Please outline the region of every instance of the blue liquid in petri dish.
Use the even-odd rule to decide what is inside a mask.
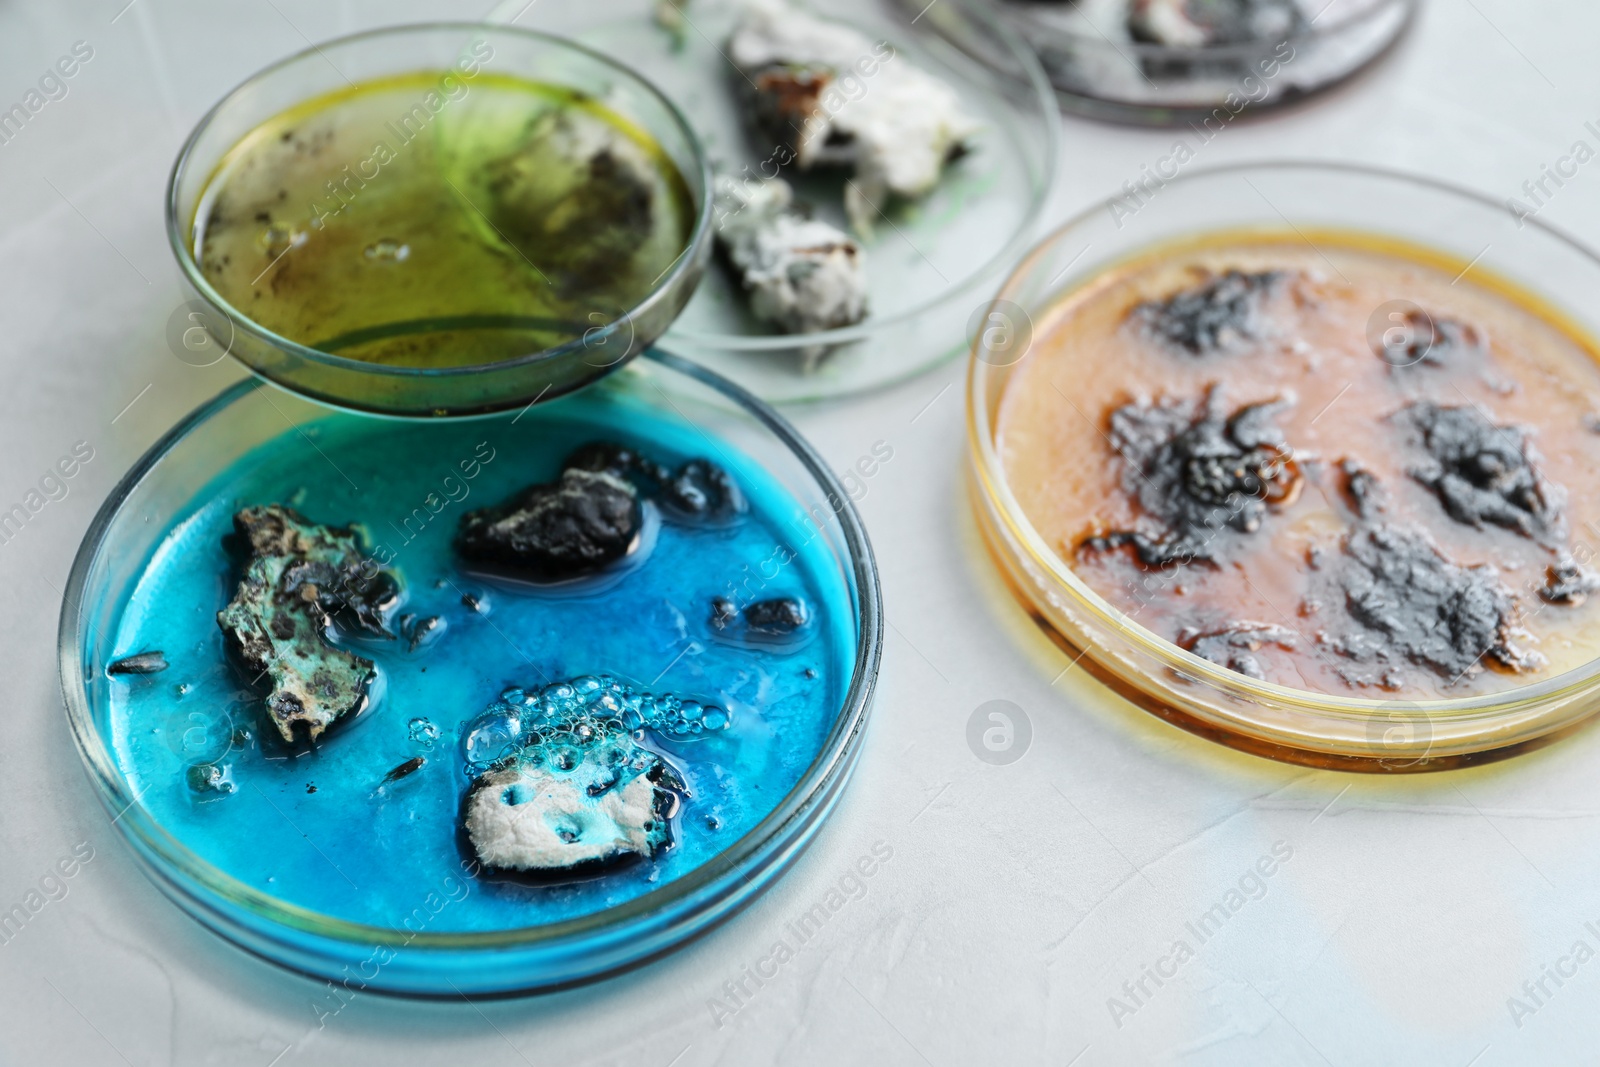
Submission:
[[[431,932],[512,930],[585,916],[642,896],[714,858],[773,810],[817,756],[846,696],[857,646],[850,586],[798,499],[734,446],[640,403],[578,394],[547,405],[519,420],[401,423],[334,414],[255,448],[201,491],[165,532],[117,618],[114,656],[160,648],[171,666],[161,673],[113,678],[108,720],[115,758],[137,797],[167,831],[220,871],[284,902],[337,918],[395,929],[420,913]],[[646,729],[640,743],[664,757],[688,786],[668,850],[565,880],[540,881],[469,870],[472,850],[461,831],[462,802],[471,782],[464,735],[510,688],[535,693],[552,683],[603,674],[631,687],[727,709],[728,724],[685,739]],[[232,597],[241,562],[224,546],[238,508],[273,503],[289,505],[314,523],[361,528],[368,554],[386,558],[401,584],[401,599],[388,616],[395,640],[335,635],[336,643],[378,664],[367,708],[333,725],[317,743],[284,744],[264,713],[262,696],[229,655],[215,617]],[[462,516],[556,477],[566,454],[596,439],[622,443],[667,466],[704,456],[730,472],[749,503],[745,515],[728,523],[690,524],[647,502],[644,534],[634,554],[598,574],[555,586],[519,583],[474,572],[451,546]],[[712,624],[718,596],[744,603],[787,596],[803,600],[809,617],[801,631],[774,642]],[[420,758],[421,765],[387,782],[392,772]]]

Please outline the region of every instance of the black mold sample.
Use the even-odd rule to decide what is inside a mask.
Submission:
[[[1589,594],[1600,588],[1600,576],[1583,568],[1574,560],[1566,559],[1548,567],[1546,574],[1547,582],[1539,591],[1540,597],[1549,603],[1569,606],[1577,606],[1584,602]]]
[[[1402,414],[1418,430],[1429,461],[1411,471],[1412,476],[1435,493],[1448,514],[1456,521],[1479,528],[1488,523],[1507,528],[1530,538],[1549,539],[1561,537],[1561,491],[1545,481],[1535,465],[1535,456],[1523,429],[1495,425],[1474,406],[1445,407],[1425,402],[1408,406]]]
[[[1265,680],[1265,675],[1254,653],[1269,644],[1288,649],[1296,648],[1297,637],[1294,632],[1283,627],[1253,622],[1243,622],[1205,631],[1190,629],[1179,635],[1180,646],[1211,662],[1257,680]]]
[[[410,775],[421,768],[426,762],[425,757],[417,756],[404,761],[393,768],[385,775],[380,784],[389,784],[400,780]]]
[[[1387,331],[1374,347],[1375,353],[1396,371],[1415,366],[1443,368],[1459,365],[1465,357],[1481,355],[1487,348],[1486,336],[1477,327],[1454,320],[1435,318],[1419,310],[1405,313],[1406,332]]]
[[[704,458],[691,459],[672,470],[631,448],[612,442],[591,442],[575,450],[565,461],[565,467],[597,471],[627,478],[645,495],[654,498],[676,517],[687,520],[723,521],[742,515],[747,509],[747,503],[738,485],[722,467]]]
[[[127,656],[110,663],[106,668],[107,675],[144,675],[158,673],[167,669],[169,665],[162,651],[153,650]]]
[[[1424,531],[1382,520],[1382,496],[1374,476],[1348,461],[1342,466],[1347,476],[1346,489],[1361,517],[1342,540],[1343,557],[1336,568],[1336,583],[1353,626],[1341,633],[1321,635],[1328,648],[1351,662],[1341,673],[1351,684],[1395,686],[1399,667],[1414,666],[1429,669],[1449,683],[1479,672],[1487,664],[1515,672],[1535,669],[1544,663],[1540,655],[1516,647],[1513,632],[1518,613],[1516,601],[1493,567],[1462,567],[1445,558]]]
[[[1135,307],[1132,314],[1153,337],[1168,345],[1198,356],[1233,349],[1262,337],[1261,306],[1288,274],[1282,271],[1248,272],[1229,270],[1196,286],[1179,292],[1162,300],[1147,301]]]
[[[642,498],[655,498],[668,515],[687,522],[716,521],[737,517],[747,510],[746,500],[734,480],[719,466],[703,458],[690,459],[672,471],[635,449],[613,441],[588,442],[570,453],[556,482],[531,486],[519,496],[499,506],[468,513],[461,522],[456,541],[457,550],[466,558],[521,570],[548,581],[591,573],[623,558],[634,549],[643,525]]]
[[[1215,562],[1219,552],[1216,536],[1225,529],[1248,534],[1260,528],[1269,508],[1291,504],[1304,484],[1302,474],[1272,416],[1287,403],[1279,401],[1242,406],[1228,415],[1220,386],[1212,387],[1203,402],[1131,403],[1115,410],[1110,418],[1112,443],[1124,460],[1124,489],[1137,499],[1145,517],[1137,530],[1112,532],[1084,540],[1082,548],[1098,551],[1131,545],[1142,564],[1153,567],[1192,561]]]
[[[724,630],[738,622],[741,616],[747,631],[768,636],[786,636],[804,628],[809,621],[810,613],[804,601],[793,597],[773,598],[748,604],[741,611],[731,599],[717,596],[712,603],[711,625],[718,630]]]
[[[401,635],[407,640],[407,650],[413,652],[429,640],[444,624],[440,616],[430,616],[420,617],[414,614],[408,614],[401,617],[400,622]]]
[[[1384,668],[1406,663],[1429,669],[1449,682],[1478,672],[1486,661],[1517,673],[1542,665],[1542,657],[1516,648],[1512,633],[1517,605],[1492,567],[1463,568],[1447,560],[1424,533],[1395,525],[1363,523],[1347,534],[1343,548],[1347,559],[1339,577],[1348,612],[1358,627],[1332,641],[1334,651],[1360,664]],[[1350,680],[1371,684],[1377,680],[1355,671]]]
[[[544,579],[568,578],[590,572],[623,558],[635,545],[644,522],[637,492],[629,482],[609,472],[568,467],[556,482],[534,485],[512,500],[499,506],[471,512],[463,517],[456,541],[457,550],[468,559],[524,570]]]
[[[661,502],[682,515],[699,519],[724,520],[745,513],[747,506],[742,491],[723,468],[704,459],[691,459],[680,466],[662,485]]]
[[[780,635],[789,634],[804,627],[809,619],[809,613],[804,602],[791,596],[755,602],[744,608],[744,616],[747,627],[757,632]]]

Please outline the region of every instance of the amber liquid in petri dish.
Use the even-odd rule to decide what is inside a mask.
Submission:
[[[998,416],[997,447],[1009,487],[1032,526],[1090,588],[1142,626],[1208,659],[1252,677],[1313,692],[1380,699],[1441,699],[1500,691],[1556,675],[1600,656],[1591,560],[1600,541],[1600,369],[1593,344],[1529,295],[1449,257],[1388,240],[1341,232],[1277,235],[1251,231],[1169,246],[1125,263],[1066,296],[1036,328],[1033,348],[1011,376]]]
[[[684,177],[656,141],[596,100],[568,89],[487,72],[471,77],[422,72],[363,83],[297,105],[251,131],[223,157],[197,204],[191,239],[205,278],[232,308],[282,337],[328,353],[371,362],[422,368],[467,366],[508,360],[573,341],[615,322],[647,296],[688,246],[695,212]]]

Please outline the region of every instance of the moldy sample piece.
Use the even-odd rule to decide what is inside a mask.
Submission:
[[[456,541],[457,549],[467,559],[517,568],[546,579],[568,578],[597,570],[626,556],[637,544],[643,520],[638,494],[631,483],[611,473],[567,467],[555,482],[534,485],[502,505],[470,512],[463,517]]]
[[[1263,337],[1262,305],[1276,290],[1288,275],[1282,271],[1247,272],[1231,269],[1163,299],[1142,302],[1133,309],[1132,315],[1154,338],[1194,356],[1234,350]]]
[[[1436,494],[1447,513],[1455,520],[1478,528],[1489,522],[1535,539],[1561,536],[1563,494],[1540,475],[1527,433],[1518,427],[1494,425],[1476,406],[1446,407],[1424,402],[1408,406],[1403,414],[1419,433],[1429,461],[1413,470],[1413,476]]]
[[[248,543],[252,555],[232,601],[216,618],[250,674],[271,680],[266,710],[285,741],[294,740],[294,723],[305,722],[313,741],[335,720],[363,706],[375,671],[372,661],[330,645],[327,632],[336,620],[368,634],[390,637],[382,616],[396,597],[395,581],[361,553],[355,531],[314,525],[295,512],[278,504],[241,509],[234,517],[235,533]]]
[[[960,154],[981,128],[949,86],[911,65],[884,42],[875,42],[846,26],[818,19],[776,0],[753,3],[727,43],[727,53],[740,74],[739,85],[750,93],[754,124],[787,152],[800,170],[828,164],[854,167],[854,180],[845,187],[845,207],[857,232],[867,233],[889,194],[911,198],[924,196],[936,183],[946,162]],[[834,87],[849,78],[849,93]]]
[[[716,237],[748,296],[751,313],[785,333],[811,333],[859,323],[868,314],[864,254],[855,240],[829,223],[810,218],[796,207],[789,184],[778,178],[753,183],[724,178],[717,185]]]
[[[1216,535],[1226,529],[1248,534],[1258,529],[1270,508],[1290,504],[1302,488],[1302,475],[1272,417],[1288,403],[1281,401],[1246,405],[1228,414],[1220,387],[1213,387],[1202,401],[1135,402],[1114,410],[1111,416],[1111,441],[1124,462],[1124,489],[1138,500],[1148,522],[1139,530],[1115,531],[1086,539],[1082,547],[1097,551],[1130,545],[1146,567],[1192,561],[1215,562],[1221,550]]]

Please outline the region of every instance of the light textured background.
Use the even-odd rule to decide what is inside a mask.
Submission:
[[[861,502],[882,566],[890,627],[879,702],[856,778],[818,842],[773,892],[711,935],[631,975],[555,996],[471,1005],[359,997],[330,1019],[324,987],[247,956],[199,928],[146,883],[95,801],[66,729],[54,666],[58,595],[83,528],[114,480],[167,426],[240,373],[231,363],[197,371],[170,355],[163,331],[181,296],[162,230],[160,195],[176,147],[207,105],[249,72],[313,40],[402,19],[481,16],[489,4],[390,0],[101,0],[0,0],[0,107],[9,107],[73,41],[90,41],[95,57],[0,155],[0,498],[7,508],[80,438],[96,457],[14,542],[1,545],[0,911],[10,908],[76,843],[88,840],[96,857],[0,954],[0,1060],[17,1064],[515,1064],[1108,1063],[1443,1064],[1593,1061],[1600,1033],[1600,962],[1589,961],[1534,1014],[1513,1022],[1507,998],[1600,927],[1600,729],[1486,770],[1392,780],[1305,771],[1235,754],[1158,723],[1096,687],[1049,645],[1000,588],[977,541],[964,498],[962,392],[953,364],[889,393],[795,415],[802,428],[841,469],[882,439],[895,450]],[[1441,177],[1507,197],[1600,120],[1599,7],[1562,0],[1430,0],[1413,34],[1378,69],[1306,108],[1232,127],[1203,149],[1201,163],[1288,156],[1359,159]],[[706,1004],[881,838],[894,857],[751,1002],[717,1027]],[[1055,217],[1086,207],[1168,150],[1173,135],[1069,122]],[[1251,901],[1133,1015],[1115,1025],[1107,1004],[1278,841],[1293,853]],[[1011,767],[980,764],[964,741],[972,710],[992,698],[1017,702],[1033,722],[1032,748]],[[1600,245],[1600,162],[1571,182],[1541,215]]]

